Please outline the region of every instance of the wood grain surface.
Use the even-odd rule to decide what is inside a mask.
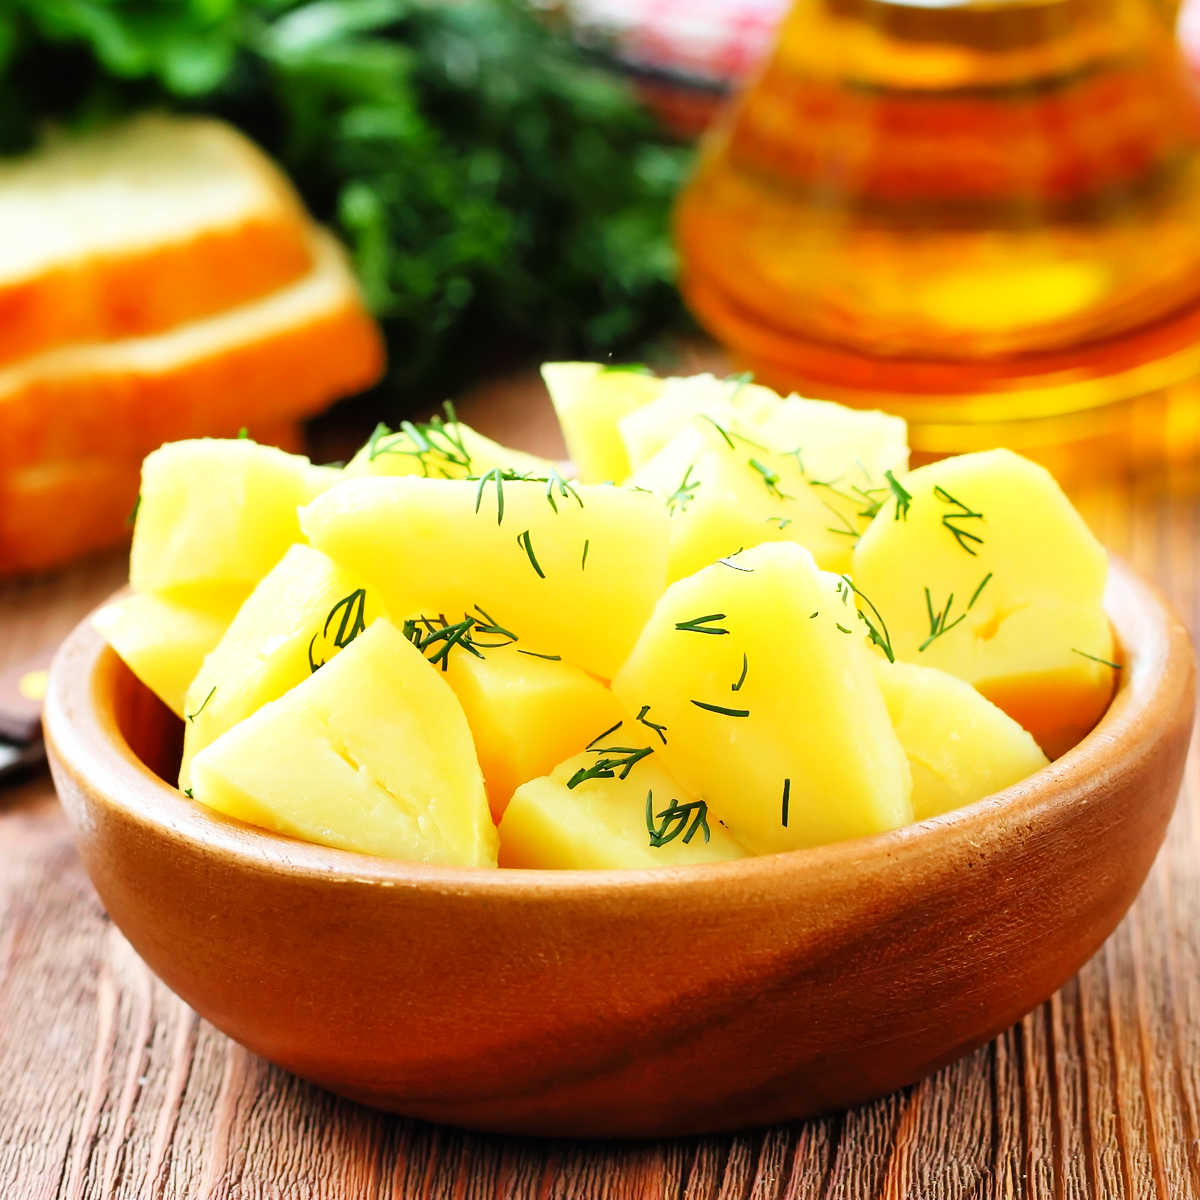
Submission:
[[[375,1114],[320,1092],[255,1059],[198,1019],[151,975],[107,919],[83,874],[45,774],[0,792],[0,1199],[5,1200],[227,1200],[287,1200],[425,1197],[824,1197],[947,1200],[968,1197],[1200,1197],[1200,759],[1195,751],[1165,849],[1127,920],[1073,982],[995,1042],[910,1089],[844,1115],[736,1136],[637,1144],[536,1142],[471,1135]],[[1194,632],[1200,625],[1200,496],[1190,458],[1160,455],[1140,474],[1076,482],[1075,497],[1098,535],[1168,593]],[[120,558],[86,563],[59,577],[0,588],[0,667],[61,637],[80,615],[122,580]],[[527,380],[491,391],[483,427],[536,450],[554,449],[543,408],[531,403]],[[1132,417],[1127,436],[1146,450],[1174,417],[1151,406]]]

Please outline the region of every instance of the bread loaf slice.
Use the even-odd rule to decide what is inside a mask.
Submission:
[[[0,474],[0,576],[52,568],[87,553],[121,543],[129,537],[132,527],[130,518],[140,487],[141,459],[92,458],[26,467]],[[304,433],[296,424],[252,424],[250,434],[260,441],[291,451],[301,451]],[[214,436],[234,436],[239,428],[215,428]]]
[[[85,137],[59,138],[29,157],[0,162],[0,365],[58,345],[142,336],[247,302],[304,276],[312,264],[305,211],[286,178],[265,155],[233,128],[215,119],[148,115]]]
[[[298,282],[249,304],[148,337],[59,348],[0,369],[0,473],[21,466],[100,457],[136,460],[165,441],[237,430],[238,426],[297,420],[324,408],[330,401],[375,383],[383,367],[383,349],[379,331],[366,311],[340,246],[328,235],[317,230],[309,236],[314,268]]]

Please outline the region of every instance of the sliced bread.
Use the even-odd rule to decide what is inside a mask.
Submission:
[[[244,303],[302,277],[312,266],[305,211],[285,177],[266,156],[234,128],[213,119],[148,115],[88,136],[55,139],[33,155],[0,163],[0,365],[60,345],[145,335]]]
[[[0,469],[97,457],[137,460],[165,441],[212,434],[246,425],[296,420],[321,410],[332,400],[375,383],[383,367],[381,335],[366,310],[341,248],[330,236],[318,230],[309,236],[315,267],[298,282],[249,304],[148,337],[64,347],[37,355],[0,370]]]

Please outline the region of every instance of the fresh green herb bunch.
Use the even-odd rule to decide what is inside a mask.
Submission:
[[[565,37],[540,22],[517,0],[16,0],[0,5],[0,150],[28,147],[48,121],[84,126],[150,106],[213,112],[241,126],[284,165],[318,218],[333,223],[350,247],[370,304],[385,326],[395,380],[413,388],[452,386],[493,349],[517,345],[549,355],[602,355],[634,345],[682,317],[666,220],[669,204],[687,168],[689,152],[662,139],[625,85],[584,59]]]

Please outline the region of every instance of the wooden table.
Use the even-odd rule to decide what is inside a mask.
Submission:
[[[917,1200],[975,1197],[1200,1197],[1200,762],[1194,753],[1169,840],[1138,902],[1106,947],[1062,991],[995,1042],[910,1089],[829,1119],[738,1135],[646,1144],[542,1143],[468,1134],[379,1115],[322,1093],[255,1058],[202,1021],[151,975],[107,918],[82,871],[46,775],[0,793],[0,1199],[289,1200],[425,1197],[907,1197]],[[1076,497],[1091,524],[1111,547],[1164,587],[1194,630],[1199,620],[1200,510],[1190,463],[1158,456],[1156,468],[1140,475],[1077,483]],[[0,586],[0,661],[57,640],[85,611],[123,579],[120,557],[86,564],[53,579]],[[483,428],[545,453],[556,448],[551,426],[527,379],[517,379],[476,404]],[[1169,416],[1151,405],[1131,417],[1128,438],[1152,450]]]

